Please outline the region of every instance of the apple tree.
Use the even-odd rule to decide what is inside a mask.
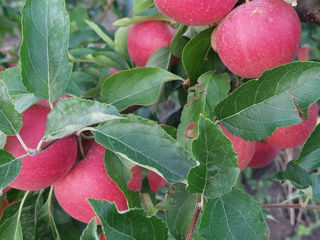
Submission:
[[[272,234],[265,220],[271,208],[320,209],[319,203],[320,129],[317,125],[320,94],[320,33],[318,28],[320,7],[317,1],[254,0],[250,1],[224,0],[108,0],[81,1],[63,0],[26,0],[22,1],[0,1],[1,42],[18,39],[17,49],[1,47],[0,76],[0,239],[68,239],[94,240],[145,239],[260,240],[269,239]],[[246,169],[267,167],[277,156],[294,148],[298,151],[273,177],[295,189],[304,204],[263,203],[240,187]]]

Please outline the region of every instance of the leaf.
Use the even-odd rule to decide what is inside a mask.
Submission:
[[[305,119],[308,107],[320,98],[320,63],[316,62],[293,62],[264,72],[258,80],[252,80],[244,84],[237,89],[216,107],[215,112],[217,117],[230,133],[250,141],[258,141],[265,139],[273,133],[277,128],[292,125],[299,124],[302,120],[300,115]]]
[[[161,47],[154,52],[148,60],[146,67],[156,67],[161,68],[167,70],[169,69],[171,61],[171,55],[170,48],[168,47]]]
[[[111,76],[105,80],[101,90],[101,101],[107,103],[114,105],[120,111],[121,111],[133,105],[150,105],[156,102],[161,92],[164,83],[175,80],[183,81],[184,80],[180,77],[162,69],[148,67],[150,68],[138,68],[130,70],[120,72]]]
[[[71,134],[87,126],[114,119],[117,119],[121,117],[116,108],[110,105],[101,103],[96,101],[72,98],[68,98],[62,100],[58,102],[54,109],[48,114],[47,119],[47,126],[44,137],[46,141],[62,138]]]
[[[115,33],[115,41],[114,39],[115,46],[115,50],[123,57],[124,57],[129,60],[128,52],[127,43],[128,34],[130,27],[119,27]]]
[[[168,198],[173,199],[174,207],[166,211],[165,216],[166,214],[167,223],[170,233],[177,239],[184,239],[187,234],[194,212],[198,199],[198,194],[188,193],[185,188],[185,185],[181,183],[176,184],[171,186],[171,190],[168,194]]]
[[[182,53],[182,60],[187,74],[190,80],[190,86],[193,86],[196,82],[199,76],[204,73],[208,71],[213,70],[215,65],[214,59],[216,54],[211,48],[210,39],[213,28],[209,28],[195,35],[185,47]]]
[[[69,47],[70,48],[74,48],[78,47],[81,43],[86,42],[90,42],[99,40],[99,36],[91,29],[80,29],[70,34]]]
[[[156,13],[156,14],[149,16],[135,16],[131,18],[122,18],[114,22],[113,25],[117,27],[122,27],[130,25],[136,23],[148,21],[172,21],[170,18],[160,13]]]
[[[133,209],[121,214],[118,213],[114,203],[112,204],[106,201],[101,201],[93,199],[89,199],[89,202],[97,215],[101,222],[104,233],[107,239],[128,240],[163,240],[168,238],[168,230],[165,224],[162,220],[155,216],[150,217],[146,216],[145,210],[139,209]]]
[[[236,240],[240,239],[251,240],[258,240],[268,239],[267,235],[269,231],[267,226],[263,218],[262,212],[258,204],[250,195],[234,189],[233,191],[223,196],[216,199],[209,199],[204,208],[203,214],[200,225],[199,234],[206,239],[215,240]]]
[[[9,98],[7,89],[5,85],[1,80],[0,83],[0,131],[7,135],[14,135],[18,134],[18,133],[22,127],[22,119],[21,114],[20,114],[16,111],[14,106],[10,100]]]
[[[148,9],[156,7],[155,6],[153,0],[141,0],[139,1],[135,1],[134,4],[133,10],[135,14],[137,14],[142,12]]]
[[[98,79],[95,77],[85,72],[76,71],[72,73],[71,76],[69,83],[66,89],[66,93],[71,93],[79,97],[82,97],[91,90],[95,88],[98,83]]]
[[[310,177],[312,181],[312,199],[315,201],[319,202],[320,200],[320,175],[317,173],[312,173],[310,176]]]
[[[191,148],[192,139],[185,139],[186,131],[191,122],[196,123],[199,119],[201,113],[206,117],[213,120],[215,116],[214,111],[216,105],[226,97],[230,89],[230,78],[228,74],[217,74],[213,72],[207,72],[199,77],[198,82],[189,94],[187,104],[185,104],[181,117],[181,122],[178,128],[177,137],[178,141],[182,143],[189,149]]]
[[[320,168],[320,141],[319,143],[320,135],[320,125],[318,125],[314,131],[310,136],[304,145],[301,152],[299,159],[298,159],[294,161],[295,163],[301,165],[299,166],[307,170],[313,170],[319,168]]]
[[[0,239],[5,240],[23,240],[23,236],[22,231],[21,224],[19,220],[19,215],[17,212],[16,214],[12,216],[3,223],[0,227]]]
[[[3,149],[6,143],[7,137],[4,133],[0,131],[0,149]]]
[[[139,192],[131,191],[128,187],[128,181],[129,183],[131,177],[131,173],[130,168],[126,167],[124,163],[122,162],[126,161],[119,156],[112,152],[108,150],[106,150],[105,155],[105,165],[108,176],[113,180],[124,194],[127,200],[127,201],[129,208],[141,208],[141,206]]]
[[[237,154],[234,153],[232,144],[223,134],[218,125],[214,125],[212,121],[203,117],[203,114],[198,122],[199,130],[199,136],[192,144],[192,151],[195,157],[200,163],[200,165],[191,169],[187,177],[188,183],[187,190],[190,192],[203,194],[206,198],[217,198],[231,191],[233,186],[236,184],[240,171],[237,162]]]
[[[41,98],[37,97],[33,94],[20,94],[22,95],[13,96],[11,99],[11,100],[13,103],[17,112],[20,113],[22,113],[31,106],[41,100]]]
[[[8,152],[4,150],[0,149],[0,190],[2,190],[8,186],[18,175],[20,172],[21,166],[21,162],[19,158],[15,158]]]
[[[284,171],[282,171],[278,172],[275,176],[276,180],[281,181],[281,182],[288,181],[295,187],[299,189],[304,189],[312,185],[312,182],[310,177],[307,171],[302,168],[297,164],[293,161],[288,163]]]
[[[192,157],[184,150],[182,146],[171,137],[155,123],[149,120],[133,115],[126,115],[127,119],[111,120],[104,124],[100,124],[96,129],[95,136],[96,141],[110,150],[118,154],[122,157],[134,163],[157,172],[160,175],[166,179],[170,183],[181,181],[185,179],[190,168],[196,165],[196,163]]]
[[[172,55],[173,55],[179,58],[182,58],[182,53],[185,46],[189,41],[190,40],[188,37],[184,36],[184,33],[187,31],[188,27],[188,26],[183,25],[179,25],[178,31],[177,32],[172,40],[170,47],[170,48]]]
[[[52,102],[62,96],[69,80],[72,69],[72,64],[69,60],[67,54],[69,39],[69,19],[66,10],[64,0],[27,0],[22,10],[22,29],[23,39],[20,52],[22,73],[23,82],[29,92],[33,93],[37,96],[48,100]]]
[[[95,240],[99,239],[99,237],[97,233],[97,227],[96,218],[93,218],[88,224],[86,228],[84,229],[80,238],[80,240]]]
[[[89,20],[85,20],[85,21],[92,30],[106,43],[112,48],[114,48],[115,44],[113,40],[105,33],[102,26],[100,26],[94,22]]]

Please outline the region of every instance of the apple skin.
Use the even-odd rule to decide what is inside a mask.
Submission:
[[[21,171],[16,179],[8,185],[11,187],[22,190],[29,190],[33,191],[45,188],[51,185],[56,181],[67,174],[71,169],[75,162],[77,154],[77,144],[75,136],[69,136],[54,143],[44,151],[32,157],[28,156],[21,159],[22,163]],[[43,136],[46,128],[46,118],[50,110],[50,108],[40,105],[35,104],[28,109],[22,114],[23,126],[19,133],[21,137],[27,146],[32,149],[35,149]],[[11,153],[15,157],[20,157],[26,153],[16,136],[8,136],[4,149]]]
[[[194,26],[198,26],[209,25],[214,23],[221,19],[229,13],[236,4],[237,0],[196,0],[176,0],[172,1],[166,0],[155,0],[154,2],[159,10],[164,14],[168,16],[176,21],[185,25]]]
[[[128,188],[133,191],[140,191],[142,186],[142,174],[140,166],[137,165],[131,168],[131,174],[132,174],[129,182],[128,183]]]
[[[297,14],[290,4],[288,4],[282,0],[256,0],[243,4],[236,8],[222,21],[217,30],[216,43],[216,49],[222,61],[229,70],[242,77],[249,78],[257,78],[266,70],[292,61],[297,51],[300,42],[301,32],[301,26],[299,18]]]
[[[86,157],[75,165],[73,169],[63,178],[54,184],[54,192],[57,200],[60,205],[69,215],[78,220],[85,223],[89,223],[91,219],[96,216],[87,199],[92,198],[101,200],[105,200],[116,203],[118,209],[121,211],[127,210],[128,208],[125,196],[118,187],[108,176],[106,172],[104,162],[105,148],[96,143],[93,143]],[[100,226],[100,221],[97,217],[97,222]]]
[[[156,173],[150,170],[149,172],[150,172],[148,176],[147,176],[150,189],[156,193],[158,192],[161,186],[165,186],[167,183],[167,181],[162,177]]]
[[[300,61],[310,61],[310,48],[306,46],[299,48],[297,54],[299,62]]]
[[[256,147],[256,146],[255,142],[246,141],[243,139],[237,136],[231,134],[224,126],[220,124],[221,129],[224,134],[231,142],[233,144],[234,152],[238,154],[238,166],[240,170],[243,170],[249,163],[252,159],[254,155]]]
[[[166,22],[160,21],[149,21],[145,22],[139,23],[131,25],[128,35],[128,52],[130,57],[135,64],[140,67],[145,66],[148,60],[153,53],[158,49],[165,46],[170,46],[173,37],[175,33],[175,29],[169,26]]]
[[[318,113],[318,107],[317,103],[314,103],[308,110],[308,119],[303,120],[302,122],[296,125],[278,128],[266,141],[267,142],[272,145],[281,148],[294,148],[305,143],[306,139],[307,140],[311,133],[315,128],[317,123]]]
[[[279,154],[280,150],[280,149],[269,144],[264,141],[259,141],[261,142],[256,142],[256,148],[255,153],[252,159],[248,165],[248,167],[253,168],[261,168],[266,166],[270,164],[276,157]]]

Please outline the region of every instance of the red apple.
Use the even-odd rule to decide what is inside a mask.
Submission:
[[[101,234],[100,239],[101,240],[107,240],[107,239],[104,234]]]
[[[21,170],[17,178],[13,182],[9,184],[10,187],[22,190],[38,190],[49,186],[69,172],[75,162],[77,154],[77,143],[74,135],[66,138],[59,140],[51,145],[44,151],[34,156],[29,156],[22,159],[22,165]],[[46,118],[51,109],[41,105],[33,105],[22,114],[23,126],[19,133],[25,144],[31,149],[35,149],[43,136],[46,128]],[[8,136],[7,141],[4,149],[8,151],[15,157],[19,157],[27,153],[26,152],[18,140],[16,136]]]
[[[249,162],[248,167],[255,168],[261,168],[266,166],[270,164],[275,158],[279,153],[280,149],[269,144],[264,141],[260,141],[262,142],[256,142],[256,148],[255,153],[251,161]]]
[[[140,166],[137,165],[131,168],[131,173],[132,173],[130,181],[128,183],[128,188],[131,190],[135,191],[139,191],[141,189],[142,185],[142,175]]]
[[[106,200],[111,202],[115,202],[119,210],[122,211],[128,209],[126,198],[115,183],[109,178],[106,172],[104,162],[105,148],[96,143],[93,143],[88,153],[84,159],[76,164],[69,174],[55,183],[54,188],[55,195],[59,204],[69,215],[78,220],[87,223],[96,215],[86,199],[91,198],[102,200]],[[101,221],[97,218],[98,225]]]
[[[2,66],[0,66],[0,71],[1,73],[4,69],[4,67]]]
[[[134,63],[138,66],[145,66],[148,60],[153,53],[158,49],[165,46],[170,46],[173,37],[176,31],[165,22],[159,21],[148,21],[146,22],[139,23],[131,25],[128,35],[128,52],[130,57]]]
[[[221,19],[229,13],[236,4],[237,0],[182,0],[176,0],[172,1],[164,0],[155,0],[154,2],[159,10],[163,13],[176,21],[185,25],[198,26],[205,25],[209,25],[214,23]]]
[[[256,145],[255,142],[245,141],[245,140],[241,138],[231,134],[225,127],[220,124],[220,126],[224,134],[231,142],[233,144],[234,152],[238,154],[238,165],[240,169],[241,170],[245,168],[249,163],[253,157],[255,152]]]
[[[299,45],[301,34],[301,26],[299,18],[297,14],[291,5],[282,0],[253,0],[236,8],[222,21],[217,30],[216,43],[216,49],[222,61],[229,70],[242,77],[249,78],[257,78],[266,70],[292,61],[297,51]]]
[[[270,144],[280,148],[293,148],[305,143],[311,133],[315,128],[317,123],[318,111],[318,106],[316,102],[315,104],[311,105],[311,106],[308,111],[308,119],[303,120],[302,122],[296,125],[278,128],[266,141]]]
[[[310,48],[306,46],[299,48],[298,52],[297,53],[299,62],[300,61],[309,61],[310,59],[310,54],[309,56],[310,50]]]
[[[167,183],[167,181],[162,177],[156,173],[150,170],[150,172],[148,176],[147,176],[150,189],[156,193],[158,192],[161,186],[165,186]]]
[[[111,69],[110,67],[109,74],[113,75],[111,74],[115,74],[119,72],[119,70],[112,68]]]

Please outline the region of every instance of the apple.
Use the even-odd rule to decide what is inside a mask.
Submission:
[[[282,0],[254,0],[247,3],[243,4],[233,10],[221,23],[218,27],[216,38],[216,50],[225,66],[232,72],[242,77],[249,78],[258,78],[264,71],[289,62],[293,60],[297,51],[300,42],[301,32],[301,26],[299,18],[297,14],[291,5]]]
[[[119,72],[119,70],[112,68],[110,68],[109,73],[111,75],[115,74]]]
[[[158,192],[161,186],[165,186],[167,183],[167,181],[162,177],[156,173],[150,170],[149,172],[150,172],[148,176],[147,176],[150,189],[156,193]]]
[[[233,135],[221,124],[220,125],[221,129],[225,136],[229,139],[233,146],[234,150],[234,152],[238,154],[238,165],[240,169],[241,170],[245,168],[253,158],[255,152],[256,146],[255,142],[246,141],[243,139],[237,136]]]
[[[148,60],[153,53],[158,49],[165,46],[170,46],[173,37],[175,33],[175,29],[172,28],[168,23],[161,21],[149,21],[145,22],[139,23],[131,25],[128,35],[128,52],[130,57],[134,63],[138,66],[145,66]]]
[[[310,59],[310,48],[306,46],[299,48],[297,54],[299,62],[300,61],[309,61]]]
[[[4,67],[2,66],[0,66],[0,71],[1,73],[4,69]]]
[[[104,234],[101,234],[100,239],[101,240],[107,240],[107,239]]]
[[[261,142],[256,142],[256,148],[255,153],[251,161],[249,162],[248,167],[255,168],[261,168],[266,166],[270,164],[280,152],[280,149],[269,144],[264,141],[259,141]]]
[[[237,0],[197,0],[199,1],[191,0],[176,0],[172,1],[164,0],[155,0],[154,2],[159,10],[164,14],[168,16],[176,21],[185,25],[196,26],[210,25],[216,22],[221,19],[225,16],[230,12],[237,2]]]
[[[2,213],[6,207],[10,205],[5,199],[2,201],[2,204],[0,208],[0,219],[2,215]]]
[[[142,174],[140,166],[137,165],[131,168],[131,173],[132,173],[130,181],[128,183],[128,188],[131,190],[135,191],[139,191],[141,189],[142,185]]]
[[[308,110],[308,119],[303,120],[302,122],[296,125],[278,128],[266,141],[270,144],[277,147],[282,148],[293,148],[305,143],[311,133],[315,128],[317,123],[318,113],[318,107],[317,103],[314,103]]]
[[[43,189],[51,185],[60,178],[67,174],[71,169],[76,160],[77,152],[77,144],[75,136],[69,136],[54,143],[42,152],[37,154],[34,156],[28,156],[21,159],[22,163],[21,171],[16,179],[8,185],[11,187],[22,190],[31,190],[31,191]],[[28,109],[22,114],[23,126],[19,133],[25,144],[31,149],[35,149],[43,136],[46,128],[46,118],[50,111],[50,108],[40,105],[35,104]],[[19,157],[27,153],[26,152],[16,136],[8,136],[4,149],[11,153],[15,157]]]
[[[125,196],[118,187],[109,177],[106,172],[104,162],[105,148],[94,142],[85,158],[76,164],[72,170],[63,178],[58,181],[54,184],[54,192],[57,200],[60,205],[69,215],[78,220],[85,223],[89,223],[91,219],[96,216],[87,199],[92,198],[101,200],[105,200],[116,203],[117,207],[120,211],[127,210],[128,208]],[[101,224],[99,219],[97,217],[97,223]]]

